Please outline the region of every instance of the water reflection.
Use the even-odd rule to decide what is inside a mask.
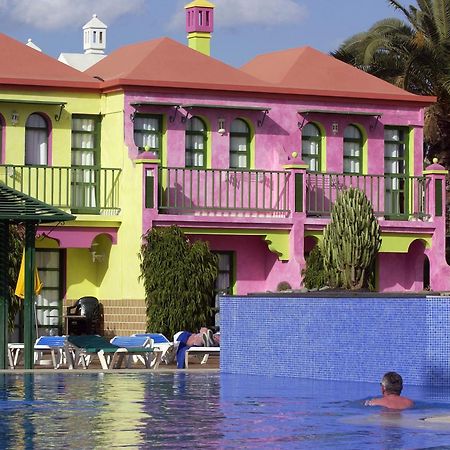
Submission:
[[[88,373],[76,374],[57,372],[53,374],[0,375],[0,449],[59,449],[148,448],[195,449],[260,448],[345,449],[378,448],[391,449],[446,445],[450,442],[450,424],[427,423],[420,419],[444,408],[450,416],[450,392],[438,393],[421,388],[409,388],[408,395],[419,400],[419,408],[404,413],[386,414],[379,409],[362,407],[362,400],[377,393],[378,385],[366,383],[350,383],[234,375],[177,373],[99,374]]]
[[[219,399],[219,379],[217,375],[200,374],[195,376],[182,372],[177,372],[173,374],[161,374],[157,376],[154,383],[148,384],[145,394],[144,407],[150,418],[145,427],[141,430],[145,436],[145,442],[150,443],[154,446],[176,448],[194,448],[202,443],[207,443],[211,445],[222,437],[221,430],[223,417],[220,410]]]

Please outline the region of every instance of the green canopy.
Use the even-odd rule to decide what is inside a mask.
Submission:
[[[0,330],[0,369],[7,369],[8,319],[8,268],[9,224],[25,223],[25,287],[24,310],[24,369],[33,369],[34,339],[34,328],[33,324],[34,318],[34,289],[35,243],[36,227],[41,223],[48,223],[74,220],[75,216],[61,210],[7,186],[0,182]]]

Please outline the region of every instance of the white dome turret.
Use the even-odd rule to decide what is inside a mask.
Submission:
[[[96,14],[94,14],[91,20],[83,26],[83,47],[86,54],[103,54],[105,50],[106,46],[106,31],[107,27],[102,21],[97,18]]]

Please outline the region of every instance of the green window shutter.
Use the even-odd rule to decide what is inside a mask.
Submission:
[[[436,181],[435,179],[435,215],[439,217],[443,215],[442,200],[442,181],[441,179],[437,179]]]
[[[295,173],[295,212],[303,212],[303,174],[299,173]]]
[[[147,171],[145,179],[145,208],[150,208],[150,209],[154,208],[154,176],[152,172],[151,171]]]

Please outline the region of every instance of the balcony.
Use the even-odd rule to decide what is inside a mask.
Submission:
[[[223,216],[289,217],[294,209],[299,212],[304,209],[302,201],[300,210],[293,197],[301,197],[305,191],[306,216],[326,218],[330,216],[331,208],[339,193],[347,187],[360,188],[371,202],[376,216],[391,220],[426,220],[430,215],[429,201],[427,196],[429,180],[425,177],[409,177],[402,175],[351,175],[319,173],[305,173],[295,180],[290,171],[269,171],[226,169],[197,169],[160,167],[158,173],[158,209],[160,213]],[[290,183],[296,183],[292,192]]]
[[[229,216],[285,217],[290,214],[289,196],[289,186],[290,172],[284,171],[267,171],[228,169],[197,169],[160,167],[158,174],[159,179],[158,194],[158,206],[160,213],[201,215],[206,214]]]
[[[394,220],[408,220],[413,219],[424,220],[431,216],[427,195],[429,180],[424,177],[410,177],[403,175],[359,175],[306,173],[306,211],[308,216],[326,217],[330,215],[332,206],[339,193],[346,188],[351,187],[357,188],[363,191],[371,203],[376,216]]]
[[[119,200],[119,184],[121,169],[45,166],[25,166],[4,164],[0,166],[0,181],[8,186],[53,206],[78,214],[116,215],[120,213]]]

